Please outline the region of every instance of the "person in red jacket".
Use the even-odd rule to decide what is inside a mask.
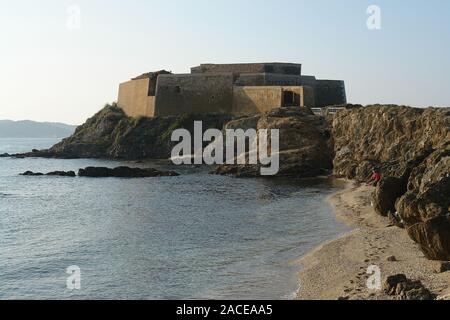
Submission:
[[[372,175],[369,181],[368,180],[368,184],[373,186],[377,186],[380,181],[381,181],[382,177],[382,175],[378,169],[373,168],[372,173]]]

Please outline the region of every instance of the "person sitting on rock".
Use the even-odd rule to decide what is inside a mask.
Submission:
[[[374,168],[372,170],[372,175],[369,181],[368,180],[368,185],[375,186],[377,186],[381,180],[382,179],[382,175],[378,169]]]

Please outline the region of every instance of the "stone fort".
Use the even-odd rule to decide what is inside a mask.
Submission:
[[[342,104],[346,103],[345,81],[337,80],[320,80],[312,76],[302,75],[301,64],[285,63],[251,63],[249,64],[203,64],[197,67],[193,67],[190,74],[173,74],[165,70],[147,73],[119,85],[118,106],[122,108],[128,116],[135,117],[143,116],[150,117],[178,115],[185,113],[221,113],[239,116],[252,115],[269,111],[275,108],[297,106],[322,107]]]

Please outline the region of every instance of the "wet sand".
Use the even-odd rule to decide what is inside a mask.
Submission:
[[[381,272],[382,284],[388,276],[401,273],[414,280],[421,280],[423,284],[435,294],[441,298],[450,294],[450,272],[442,273],[436,273],[436,262],[427,260],[419,248],[408,236],[405,230],[390,225],[389,220],[376,214],[371,205],[371,194],[374,188],[366,186],[359,186],[350,181],[346,189],[329,197],[329,201],[333,207],[338,219],[355,228],[351,232],[337,239],[324,244],[314,250],[300,260],[302,267],[300,274],[300,289],[297,299],[320,300],[328,300],[345,299],[354,300],[377,299],[392,299],[378,289],[368,289],[367,282],[372,274],[367,273],[370,266],[377,266]],[[387,261],[393,255],[397,261]]]

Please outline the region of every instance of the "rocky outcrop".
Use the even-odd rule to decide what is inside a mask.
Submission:
[[[450,202],[450,142],[444,147],[436,151],[432,154],[422,163],[413,170],[408,183],[408,191],[399,202],[397,208],[405,222],[409,225],[426,221],[441,216],[445,215],[449,212]]]
[[[435,298],[431,292],[419,281],[414,281],[409,279],[403,274],[399,274],[397,275],[389,276],[385,282],[383,288],[384,292],[388,295],[393,297],[397,300],[432,300]]]
[[[151,168],[134,168],[126,167],[122,166],[122,167],[113,168],[99,167],[89,167],[79,170],[78,175],[82,177],[90,177],[101,178],[108,177],[131,178],[159,177],[164,176],[178,176],[179,174],[175,172],[171,171],[161,171]]]
[[[418,243],[424,253],[429,259],[438,260],[450,260],[450,142],[442,148],[434,152],[422,163],[413,170],[409,179],[407,193],[402,196],[397,203],[397,210],[400,216],[406,225],[408,233],[412,239]]]
[[[19,175],[26,176],[43,176],[44,174],[40,172],[37,172],[27,171]]]
[[[413,240],[419,244],[426,257],[432,260],[450,260],[450,216],[443,216],[428,220],[424,222],[418,223],[411,226],[407,229],[409,235]]]
[[[433,108],[423,109],[400,106],[387,106],[375,105],[361,108],[346,109],[338,112],[333,119],[332,128],[335,155],[334,160],[334,173],[339,176],[357,180],[364,181],[370,175],[371,169],[375,166],[381,169],[384,176],[401,177],[407,178],[413,169],[435,150],[439,148],[445,141],[450,141],[450,109],[444,108]]]
[[[70,177],[75,177],[76,175],[74,171],[54,171],[46,174],[48,176],[53,176]]]
[[[98,167],[88,167],[83,169],[79,169],[78,175],[82,177],[110,177],[133,178],[157,177],[166,176],[178,176],[179,174],[173,171],[162,171],[151,168],[132,168],[124,166],[114,168]],[[49,176],[72,177],[76,177],[75,171],[58,171],[50,172],[46,174],[39,172],[26,171],[20,175],[27,176]]]
[[[412,239],[418,243],[427,258],[435,260],[450,260],[450,108],[431,108],[423,109],[395,106],[382,106],[378,105],[341,111],[333,118],[334,160],[334,173],[339,176],[362,181],[366,180],[373,166],[379,168],[385,177],[375,191],[373,195],[374,209],[381,214],[401,219],[392,222],[397,225],[404,225]]]
[[[304,177],[308,177],[326,174],[330,172],[332,167],[332,151],[330,129],[329,125],[325,118],[314,115],[312,111],[308,108],[283,108],[275,109],[263,115],[256,117],[243,118],[229,123],[226,128],[236,128],[247,129],[252,128],[257,130],[266,129],[278,129],[280,134],[280,144],[279,148],[280,168],[277,176]],[[221,165],[215,169],[214,173],[221,174],[229,174],[241,177],[255,177],[261,175],[261,165]]]
[[[166,117],[144,118],[146,117],[134,118],[127,117],[122,110],[115,105],[108,105],[78,128],[72,136],[63,140],[48,150],[33,150],[32,152],[15,156],[61,158],[101,158],[131,160],[150,159],[169,159],[172,148],[177,142],[171,142],[171,135],[174,129],[183,128],[193,132],[194,120],[202,121],[204,130],[211,128],[222,128],[225,123],[231,120],[231,116],[218,114],[184,115]]]
[[[48,176],[52,176],[71,177],[75,177],[76,175],[74,171],[58,171],[50,172],[46,174],[39,172],[26,171],[20,175],[27,176],[44,176],[44,175]]]
[[[405,193],[407,189],[407,184],[404,178],[388,177],[384,177],[377,186],[372,195],[373,201],[374,210],[379,214],[383,216],[387,216],[391,213],[396,213],[395,204],[397,200]]]

